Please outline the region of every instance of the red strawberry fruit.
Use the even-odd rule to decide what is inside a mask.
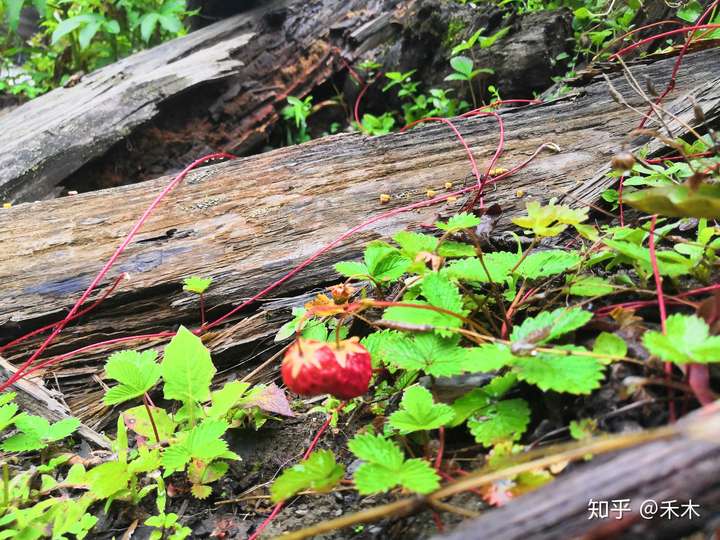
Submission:
[[[349,399],[362,395],[367,391],[372,372],[370,353],[358,341],[356,337],[338,343],[304,339],[297,340],[285,353],[281,369],[283,379],[287,387],[299,395],[312,396],[330,394],[340,399]]]

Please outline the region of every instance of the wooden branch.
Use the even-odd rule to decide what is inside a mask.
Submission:
[[[679,435],[667,440],[656,441],[623,452],[608,459],[597,459],[539,489],[479,518],[465,523],[451,534],[436,536],[434,540],[477,540],[485,538],[502,538],[506,540],[572,538],[613,539],[631,530],[634,538],[679,538],[692,534],[716,517],[720,496],[720,409],[716,403],[713,410],[700,410],[681,422]],[[618,520],[615,512],[607,519],[590,519],[590,501],[607,501],[612,509],[612,501],[627,499],[630,510]],[[698,516],[668,519],[662,516],[662,501],[674,501],[678,507],[690,502],[697,505]],[[640,506],[647,500],[656,501],[659,509],[652,519],[641,518]]]
[[[198,319],[197,297],[181,291],[182,278],[195,274],[215,278],[207,297],[210,321],[273,281],[351,227],[391,209],[426,199],[428,188],[443,191],[445,182],[453,182],[455,188],[474,184],[465,152],[445,125],[419,127],[407,133],[371,138],[356,134],[338,135],[194,171],[161,205],[109,275],[105,286],[123,272],[131,274],[96,310],[67,327],[46,353],[47,357],[113,337],[169,330],[179,323],[193,325]],[[0,295],[0,333],[7,341],[49,322],[61,319],[169,178],[55,200],[17,206],[0,212]],[[543,153],[524,170],[488,188],[486,203],[499,202],[506,212],[498,231],[506,230],[509,217],[521,211],[528,200],[558,196],[578,205],[595,201],[611,180],[605,178],[610,158],[639,118],[611,100],[604,81],[596,81],[575,94],[553,103],[503,112],[506,132],[505,154],[498,165],[508,169],[526,160],[542,143],[555,142],[563,150],[558,154]],[[434,221],[438,212],[446,215],[458,210],[463,200],[405,212],[371,224],[273,293],[287,299],[283,307],[303,302],[291,298],[338,279],[330,263],[357,257],[366,241]],[[687,56],[671,99],[678,100],[671,106],[686,122],[693,122],[689,94],[702,103],[709,122],[718,117],[720,95],[719,60],[715,50]],[[456,121],[482,166],[494,152],[498,141],[497,121],[492,117]],[[233,335],[224,337],[223,348],[228,349],[273,333],[286,312],[259,306],[228,322],[236,323],[246,315],[267,312],[271,320],[251,319]],[[107,352],[94,352],[68,361],[56,374],[65,391],[67,383],[76,382],[84,397],[92,394],[93,383],[88,381]],[[672,70],[673,58],[632,68],[638,76],[661,80]],[[39,337],[3,354],[12,362],[18,364],[39,345]],[[634,106],[642,105],[619,74],[612,76],[615,85]],[[380,193],[391,194],[390,203],[380,203]]]
[[[159,116],[164,108],[171,107],[174,119],[186,117],[191,107],[177,102],[180,97],[187,105],[215,94],[222,96],[207,105],[212,115],[222,113],[225,100],[241,96],[233,105],[232,115],[237,119],[236,131],[226,134],[232,143],[215,149],[239,152],[261,140],[278,117],[275,106],[292,93],[302,94],[322,83],[343,67],[336,51],[341,50],[350,63],[356,58],[352,47],[361,47],[373,42],[373,36],[387,28],[391,22],[388,17],[394,6],[405,1],[326,0],[311,5],[302,0],[271,0],[252,10],[121,60],[87,75],[75,86],[57,89],[25,104],[0,118],[0,202],[30,201],[53,196],[59,183],[92,159],[101,156],[116,143]],[[359,35],[352,32],[376,21],[371,31]]]

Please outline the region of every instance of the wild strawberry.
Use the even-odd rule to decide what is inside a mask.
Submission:
[[[356,337],[339,343],[302,339],[295,342],[286,352],[281,367],[282,376],[286,386],[296,393],[305,396],[329,394],[341,399],[348,399],[362,395],[367,391],[372,372],[370,353],[359,343]]]

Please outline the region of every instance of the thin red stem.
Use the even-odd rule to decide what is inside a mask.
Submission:
[[[439,471],[441,467],[442,463],[445,443],[445,430],[444,426],[440,426],[438,430],[438,435],[439,445],[437,455],[435,461],[435,469]]]
[[[75,320],[95,309],[112,293],[119,284],[122,281],[128,277],[128,273],[124,273],[114,281],[111,286],[106,289],[99,298],[86,308],[76,313],[71,320]],[[36,329],[0,347],[0,353],[1,353],[34,336],[57,326],[60,322],[54,322]]]
[[[160,439],[159,435],[153,415],[150,407],[149,398],[146,391],[143,395],[143,403],[145,407],[147,413],[155,436],[156,442],[158,444],[160,443]]]
[[[655,230],[657,215],[652,215],[649,233],[649,252],[656,288],[657,297],[660,316],[661,329],[663,334],[667,334],[666,321],[667,315],[662,286],[662,281],[657,260],[655,246]],[[669,385],[672,374],[672,362],[666,362],[664,366],[665,375],[665,379],[668,384],[667,388],[669,404],[669,415],[671,423],[676,421],[676,412],[672,389]]]

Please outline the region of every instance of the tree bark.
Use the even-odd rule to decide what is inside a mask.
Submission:
[[[197,298],[182,291],[182,279],[193,274],[215,279],[206,297],[210,321],[263,288],[343,232],[380,213],[427,198],[427,189],[443,192],[445,182],[453,182],[453,189],[475,184],[464,150],[445,125],[432,125],[382,137],[344,134],[196,170],[163,202],[105,280],[104,288],[124,271],[131,275],[96,310],[67,327],[46,353],[46,357],[109,338],[171,329],[179,323],[194,325],[198,320]],[[93,278],[153,198],[170,180],[166,178],[62,199],[20,205],[0,212],[0,296],[0,335],[7,341],[49,322],[60,320]],[[553,142],[562,149],[558,154],[542,153],[528,167],[488,188],[485,203],[499,203],[505,212],[496,232],[506,230],[510,217],[522,211],[527,201],[554,198],[576,205],[592,204],[614,180],[606,177],[610,159],[637,123],[639,117],[613,101],[603,80],[596,80],[571,95],[544,105],[504,111],[505,152],[498,165],[508,169],[526,160],[541,144]],[[460,209],[463,199],[403,213],[373,223],[276,290],[271,304],[261,304],[232,320],[239,328],[221,337],[214,352],[231,351],[274,333],[290,305],[301,305],[308,292],[338,279],[330,264],[358,256],[366,241],[426,223]],[[715,50],[688,55],[674,90],[666,103],[683,121],[694,123],[690,95],[704,108],[708,123],[716,120],[720,111],[720,64]],[[75,388],[82,396],[79,407],[98,414],[100,385],[90,380],[107,351],[86,353],[66,363],[55,374],[65,390]],[[493,117],[456,120],[482,169],[498,144],[498,122]],[[674,58],[632,68],[637,78],[650,77],[659,87],[672,69]],[[40,344],[37,337],[3,354],[13,363],[19,363]],[[610,74],[617,88],[633,106],[646,108],[620,74]],[[677,136],[684,131],[676,121],[667,120]],[[631,140],[630,148],[644,144],[648,138]],[[392,196],[387,204],[380,203],[381,192]]]
[[[305,94],[343,68],[340,53],[352,64],[358,51],[365,51],[392,25],[392,9],[410,0],[324,0],[318,3],[299,0],[270,0],[249,11],[124,59],[83,77],[75,86],[57,89],[25,104],[0,118],[0,202],[26,202],[54,196],[58,193],[58,184],[90,161],[101,156],[140,127],[163,115],[184,123],[182,130],[189,142],[202,122],[194,121],[189,111],[201,102],[205,115],[231,115],[240,121],[232,123],[234,129],[211,141],[217,149],[240,153],[264,139],[267,131],[277,119],[276,105],[284,101],[289,94]],[[370,27],[372,32],[359,32]]]

